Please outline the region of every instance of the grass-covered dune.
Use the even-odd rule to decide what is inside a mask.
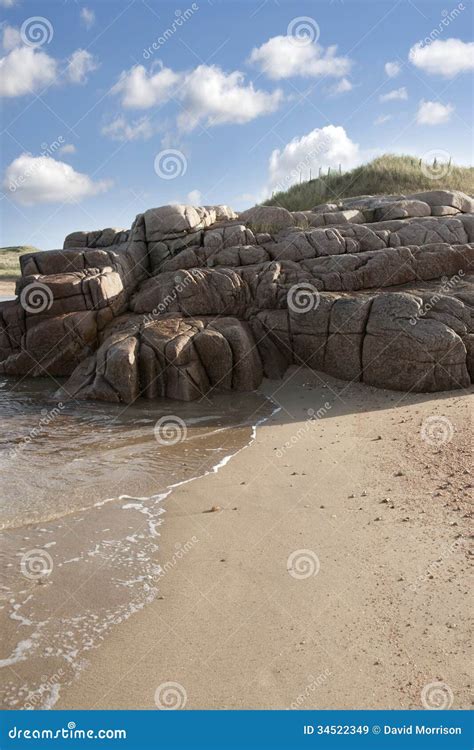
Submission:
[[[20,268],[19,257],[23,254],[37,251],[37,248],[30,246],[13,246],[0,248],[0,280],[13,280],[20,276]]]
[[[429,190],[447,189],[460,190],[470,195],[474,195],[474,168],[458,166],[437,161],[424,162],[416,157],[401,155],[385,154],[346,173],[333,172],[312,180],[294,185],[286,191],[275,193],[271,199],[264,201],[264,205],[279,205],[291,211],[309,210],[316,205],[327,202],[336,202],[340,199],[359,195],[406,194]]]

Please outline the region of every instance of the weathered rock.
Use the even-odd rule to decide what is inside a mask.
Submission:
[[[195,399],[212,390],[250,390],[258,387],[263,376],[281,378],[289,364],[300,364],[346,379],[399,390],[432,391],[466,387],[474,377],[474,221],[472,198],[456,191],[430,191],[411,196],[361,196],[315,207],[314,211],[290,212],[278,207],[259,206],[237,215],[226,206],[165,206],[138,216],[130,230],[109,229],[69,234],[63,250],[27,254],[21,258],[22,276],[17,285],[18,300],[0,304],[0,371],[11,375],[68,376],[60,397],[91,398],[128,403],[139,397]]]
[[[403,218],[420,217],[429,216],[431,213],[431,208],[427,203],[420,200],[402,200],[389,203],[378,204],[373,207],[373,220],[377,222]]]
[[[273,235],[282,229],[295,225],[295,220],[291,213],[284,208],[273,206],[256,206],[239,214],[239,220],[255,232],[268,232]]]
[[[474,199],[460,191],[433,190],[414,194],[407,196],[407,198],[417,200],[423,201],[432,207],[441,206],[450,206],[464,213],[474,213]]]

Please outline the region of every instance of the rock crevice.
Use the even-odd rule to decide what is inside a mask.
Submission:
[[[0,371],[10,375],[65,376],[61,396],[129,403],[139,397],[195,400],[214,390],[254,390],[264,377],[280,378],[290,364],[304,365],[346,380],[399,390],[434,391],[467,387],[474,378],[474,200],[457,191],[431,191],[411,196],[362,196],[296,213],[277,207],[256,207],[238,215],[226,206],[164,206],[138,215],[130,230],[110,229],[68,234],[63,249],[23,255],[16,300],[0,304]]]

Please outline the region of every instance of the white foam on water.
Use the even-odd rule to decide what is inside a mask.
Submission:
[[[58,567],[67,566],[74,567],[75,562],[82,565],[93,558],[102,558],[107,548],[116,549],[121,564],[112,583],[123,591],[128,589],[135,595],[114,608],[100,612],[100,617],[89,611],[62,621],[64,629],[52,639],[48,627],[52,621],[37,623],[35,631],[30,637],[20,641],[9,657],[0,661],[0,666],[9,666],[24,661],[34,652],[35,658],[39,658],[38,648],[42,630],[52,644],[43,648],[43,656],[59,658],[72,666],[72,671],[52,686],[41,707],[47,709],[53,708],[59,698],[61,684],[65,684],[79,675],[85,665],[84,654],[99,645],[110,628],[126,620],[155,599],[160,591],[155,584],[161,567],[153,562],[158,546],[155,540],[160,536],[158,529],[164,521],[161,517],[166,511],[162,506],[164,500],[170,496],[174,489],[208,475],[217,473],[228,464],[233,457],[252,444],[255,439],[258,427],[276,414],[282,407],[277,407],[250,426],[250,438],[245,444],[221,458],[208,469],[191,477],[170,484],[163,490],[154,494],[134,497],[126,494],[101,500],[84,509],[90,512],[98,511],[109,503],[116,502],[123,511],[141,513],[146,519],[145,527],[148,531],[148,538],[144,531],[135,531],[120,538],[95,542],[89,549],[84,549],[81,554],[58,563]],[[20,603],[13,602],[14,619],[19,620],[22,625],[32,625],[31,620],[21,614],[20,609],[28,602],[29,597]],[[223,427],[205,434],[215,434],[233,428]],[[18,696],[11,694],[10,705],[16,705]],[[49,527],[43,527],[45,533],[50,533]],[[130,577],[123,575],[130,568]],[[80,519],[80,512],[76,510],[76,516]],[[139,573],[138,562],[143,572]],[[56,543],[49,542],[48,547]]]

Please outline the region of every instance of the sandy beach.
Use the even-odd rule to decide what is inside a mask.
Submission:
[[[282,382],[266,382],[263,389],[281,409],[257,430],[256,439],[218,472],[177,488],[167,499],[157,560],[163,568],[159,598],[116,628],[90,656],[78,680],[62,689],[56,709],[152,709],[168,701],[186,709],[261,708],[381,709],[420,708],[438,699],[436,682],[454,709],[470,707],[467,606],[468,588],[468,497],[472,493],[469,394],[464,391],[433,394],[404,394],[347,383],[313,372],[291,368]]]
[[[15,297],[15,286],[16,280],[9,281],[11,280],[0,279],[0,297]]]

